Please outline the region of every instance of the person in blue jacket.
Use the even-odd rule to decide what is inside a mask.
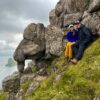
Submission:
[[[73,57],[73,53],[72,46],[73,45],[77,42],[78,38],[78,31],[75,31],[73,25],[71,25],[73,24],[69,25],[69,32],[66,33],[66,38],[68,41],[65,47],[66,48],[65,51],[65,56],[69,62]]]

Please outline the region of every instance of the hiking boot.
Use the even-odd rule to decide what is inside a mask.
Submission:
[[[78,63],[77,59],[73,59],[70,61],[74,64],[77,64]]]

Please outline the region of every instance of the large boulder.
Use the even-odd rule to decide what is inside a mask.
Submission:
[[[17,62],[17,66],[19,71],[22,72],[23,72],[25,64],[25,60],[28,59],[39,59],[44,55],[45,47],[45,28],[43,24],[38,24],[30,23],[32,24],[28,25],[24,31],[24,33],[23,38],[24,38],[19,45],[16,50],[14,54],[14,58]]]
[[[62,50],[63,47],[62,46],[63,34],[61,30],[62,29],[60,29],[56,27],[49,27],[47,30],[46,35],[45,33],[46,45],[46,53],[49,53],[56,56],[60,56],[63,51]]]
[[[18,73],[15,73],[11,75],[6,77],[3,81],[2,84],[3,90],[6,92],[13,93],[17,93],[20,86],[20,77]]]
[[[91,12],[89,13],[96,12],[98,10],[100,10],[100,0],[92,0],[92,2],[90,3],[88,11]]]
[[[64,12],[67,13],[72,13],[83,12],[88,8],[89,4],[89,1],[91,0],[60,0],[57,4],[55,10],[57,16],[58,16],[62,15],[60,14]]]
[[[55,9],[54,9],[50,11],[49,16],[49,20],[51,27],[53,24],[53,26],[57,25],[57,18],[55,14]]]
[[[86,16],[87,17],[83,16],[86,18],[83,19],[82,23],[92,30],[92,32],[95,36],[95,34],[99,34],[100,36],[100,17],[96,14],[98,13],[91,14],[87,13]]]
[[[74,13],[72,14],[68,14],[64,15],[64,26],[68,26],[69,25],[77,20],[81,20],[82,18],[82,13]]]

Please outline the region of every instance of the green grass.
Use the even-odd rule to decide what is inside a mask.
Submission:
[[[100,39],[97,39],[93,44],[89,46],[85,52],[82,60],[80,61],[79,61],[77,65],[66,65],[66,62],[63,54],[61,57],[54,59],[52,64],[50,60],[50,66],[47,66],[49,67],[45,69],[49,72],[50,72],[52,68],[56,67],[56,71],[52,73],[51,74],[47,79],[40,83],[40,84],[36,90],[29,94],[25,94],[23,98],[23,100],[94,100],[92,99],[96,96],[100,96]],[[30,83],[35,80],[33,79],[34,80],[29,80],[29,81],[21,85],[21,88],[26,92]],[[59,80],[55,82],[54,81],[55,78],[59,73],[61,76]]]
[[[8,95],[8,93],[1,91],[0,92],[0,100],[6,100],[6,98]]]
[[[43,81],[35,91],[33,91],[34,94],[28,96],[28,94],[25,98],[25,100],[93,100],[93,99],[96,95],[100,95],[100,39],[98,39],[86,50],[82,60],[76,65],[71,65],[67,66],[63,55],[59,58],[55,59],[52,63],[47,69],[47,71],[50,71],[51,68],[55,66],[57,67],[57,71],[50,76],[44,81]],[[61,77],[55,84],[53,81],[57,74],[61,73]]]

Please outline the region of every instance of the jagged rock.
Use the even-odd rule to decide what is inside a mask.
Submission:
[[[26,74],[22,76],[20,80],[20,84],[22,84],[28,81],[29,80],[33,79],[36,75],[37,74]]]
[[[55,14],[59,17],[63,11],[63,8],[62,3],[63,2],[59,1],[56,6],[55,9]]]
[[[67,26],[71,24],[77,20],[81,20],[82,18],[82,13],[75,13],[71,14],[68,14],[64,15],[64,26]]]
[[[94,14],[90,15],[92,14],[87,14],[87,16],[83,19],[82,23],[92,30],[92,34],[100,34],[100,18],[95,12]]]
[[[96,97],[92,100],[100,100],[100,96],[94,96]]]
[[[28,90],[27,89],[27,94],[32,92],[33,91],[38,87],[40,82],[46,79],[46,77],[42,76],[36,76],[38,77],[34,78],[34,82],[30,84]]]
[[[17,93],[20,86],[20,78],[18,73],[15,73],[10,76],[8,76],[3,80],[2,85],[4,91],[6,92],[13,93]]]
[[[10,93],[6,100],[17,100],[16,95],[15,93]]]
[[[59,82],[60,77],[61,79],[61,74],[58,74],[54,79],[53,83],[54,82],[55,84],[58,80]]]
[[[20,89],[18,93],[15,95],[17,96],[15,96],[17,100],[23,100],[24,89],[23,91],[23,89]]]
[[[52,25],[55,26],[57,25],[57,18],[55,14],[55,9],[51,10],[51,12],[49,14],[49,20],[51,27]]]
[[[45,47],[45,28],[43,24],[35,24],[33,23],[29,25],[28,26],[24,31],[24,36],[23,36],[24,38],[19,45],[16,50],[14,54],[14,58],[17,62],[17,66],[19,71],[20,72],[22,73],[24,69],[25,64],[25,60],[28,59],[33,59],[37,60],[38,59],[42,59],[40,58],[44,55]]]
[[[66,12],[64,13],[68,13],[72,14],[70,13],[84,12],[87,8],[89,5],[89,1],[91,0],[60,0],[57,4],[55,10],[56,10],[56,14],[57,16],[62,14],[60,13]]]
[[[100,10],[100,0],[92,0],[92,1],[89,6],[88,12],[93,13],[91,12],[95,12],[99,10]]]
[[[63,47],[62,46],[63,34],[61,30],[59,28],[55,27],[49,27],[47,30],[46,34],[47,33],[46,35],[45,33],[46,43],[46,53],[48,54],[49,53],[53,55],[57,56],[61,55],[62,51],[63,53],[62,49]],[[48,37],[49,37],[49,38],[48,39]]]

